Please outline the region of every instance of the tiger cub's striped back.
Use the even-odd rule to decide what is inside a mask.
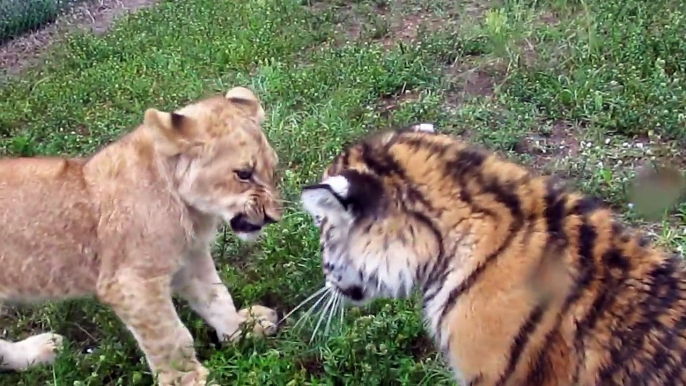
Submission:
[[[611,210],[598,201],[560,187],[551,179],[530,174],[525,168],[449,136],[433,133],[432,126],[424,124],[409,130],[381,133],[357,142],[334,159],[320,183],[303,188],[302,203],[320,229],[324,273],[328,284],[358,305],[377,297],[405,297],[415,288],[421,291],[426,322],[438,345],[447,356],[461,385],[649,385],[686,384],[686,274],[679,258],[668,255],[614,219]]]

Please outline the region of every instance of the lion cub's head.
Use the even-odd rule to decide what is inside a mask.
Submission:
[[[264,118],[264,111],[257,97],[249,89],[237,87],[230,90],[226,95],[205,99],[171,113],[149,108],[145,113],[144,124],[152,135],[155,148],[157,153],[176,162],[174,178],[181,198],[190,206],[201,212],[222,218],[230,224],[232,228],[241,239],[252,240],[258,235],[263,226],[280,220],[282,210],[276,185],[275,175],[278,159],[260,126]]]

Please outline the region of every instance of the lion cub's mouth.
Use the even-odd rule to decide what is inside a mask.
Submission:
[[[247,219],[245,215],[239,214],[235,216],[230,220],[230,225],[233,231],[237,233],[256,233],[262,229],[263,225],[257,225],[252,223]]]

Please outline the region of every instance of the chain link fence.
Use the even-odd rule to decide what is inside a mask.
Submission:
[[[30,31],[37,29],[56,20],[61,14],[86,0],[0,0],[0,44],[24,33]]]

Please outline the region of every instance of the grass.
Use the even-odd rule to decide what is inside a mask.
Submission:
[[[77,5],[84,0],[0,0],[0,44],[29,31],[34,30],[55,21],[58,16],[65,11]]]
[[[658,218],[647,222],[629,205],[631,181],[645,162],[654,161],[684,167],[686,159],[682,144],[686,137],[686,91],[682,85],[686,75],[686,18],[677,1],[648,3],[638,0],[575,1],[571,0],[469,0],[424,2],[417,0],[326,0],[315,2],[288,0],[257,0],[246,2],[190,0],[163,3],[123,19],[104,37],[78,33],[54,49],[44,66],[10,81],[0,91],[0,154],[5,155],[74,155],[92,152],[140,122],[146,106],[170,109],[207,94],[241,84],[254,88],[262,98],[269,116],[265,128],[282,161],[282,188],[290,204],[283,223],[271,227],[259,245],[248,247],[226,233],[218,235],[215,252],[224,278],[238,306],[259,302],[285,313],[322,285],[316,231],[296,203],[299,185],[315,180],[343,144],[373,130],[420,121],[434,122],[443,130],[488,147],[540,171],[560,174],[584,192],[604,197],[631,223],[641,227],[665,246],[682,252],[686,246],[686,205],[675,205]],[[380,384],[415,385],[453,385],[452,377],[423,330],[418,303],[411,301],[378,301],[365,309],[348,309],[343,325],[334,321],[333,332],[308,344],[315,319],[302,329],[284,328],[277,337],[264,340],[247,339],[233,346],[218,347],[209,328],[182,303],[181,314],[197,340],[199,355],[221,384],[260,385]],[[134,341],[112,312],[88,299],[15,309],[0,317],[0,329],[16,340],[36,330],[54,330],[68,337],[70,345],[55,366],[18,374],[0,374],[1,385],[149,385],[151,378]]]

